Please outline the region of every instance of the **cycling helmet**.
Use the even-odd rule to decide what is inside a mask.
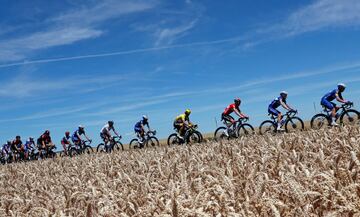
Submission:
[[[241,103],[241,99],[239,98],[235,98],[234,101],[235,104],[240,104]]]
[[[9,140],[8,139],[7,144],[11,144],[12,142],[13,141]]]
[[[84,126],[83,125],[79,125],[78,128],[80,130],[84,130]]]
[[[280,94],[282,96],[287,96],[288,94],[288,92],[286,91],[281,91]]]
[[[68,132],[67,130],[65,133],[66,136],[69,136],[70,134],[69,130]]]
[[[143,120],[146,120],[147,122],[148,118],[146,115],[144,115],[142,116]]]
[[[33,137],[29,137],[29,141],[34,141],[34,138]]]
[[[111,121],[108,121],[109,126],[113,126],[114,125],[114,121],[110,120]]]
[[[344,91],[346,89],[346,85],[344,83],[340,83],[337,85],[339,90],[342,91]]]
[[[20,139],[21,138],[18,134],[16,137],[16,139]]]
[[[191,114],[191,110],[190,109],[186,109],[185,112],[186,115],[190,115]]]
[[[48,131],[47,129],[44,133],[44,134],[49,135],[50,133],[49,129]]]

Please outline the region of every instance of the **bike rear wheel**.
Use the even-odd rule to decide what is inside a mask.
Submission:
[[[140,148],[141,144],[139,143],[138,139],[133,139],[129,144],[129,149],[136,149]]]
[[[259,128],[259,133],[262,135],[271,134],[275,134],[276,132],[276,124],[272,121],[269,120],[262,122]]]
[[[347,125],[360,125],[360,113],[357,111],[353,109],[348,109],[350,110],[347,110],[341,115],[340,120],[341,123]]]
[[[255,130],[254,130],[253,126],[252,126],[249,124],[246,123],[241,125],[240,126],[238,129],[238,136],[241,137],[246,136],[253,135],[255,134]]]
[[[146,147],[150,146],[151,147],[155,147],[160,145],[159,141],[156,137],[152,136],[150,137],[149,137],[146,143]]]
[[[220,127],[216,129],[214,135],[215,142],[216,141],[220,141],[225,139],[229,139],[228,138],[225,134],[226,127]]]
[[[311,123],[311,128],[315,130],[317,130],[325,128],[329,126],[330,124],[330,120],[328,116],[324,114],[318,114],[314,116],[311,120],[310,125]]]
[[[304,122],[298,117],[291,117],[293,118],[289,118],[286,122],[285,125],[285,129],[287,133],[299,131],[303,131],[304,129]]]
[[[177,135],[178,134],[174,133],[172,134],[168,137],[167,143],[169,147],[170,146],[180,145],[184,143],[182,140],[181,142]]]
[[[96,151],[99,153],[100,152],[106,152],[106,149],[104,143],[100,143],[97,147]]]

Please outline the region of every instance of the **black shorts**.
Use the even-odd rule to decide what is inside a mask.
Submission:
[[[173,125],[176,130],[180,130],[180,129],[183,125],[183,123],[180,123],[175,121],[173,124]]]
[[[104,141],[105,139],[109,140],[111,136],[110,136],[107,134],[101,132],[100,135],[100,136]]]
[[[231,115],[227,115],[223,113],[222,112],[221,119],[227,122],[231,123],[235,120]]]

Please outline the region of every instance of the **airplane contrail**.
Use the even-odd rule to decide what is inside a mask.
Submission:
[[[48,58],[33,60],[25,60],[21,62],[17,62],[5,64],[0,64],[0,68],[4,68],[23,65],[36,64],[56,62],[75,60],[102,57],[116,56],[132,54],[152,52],[162,50],[180,48],[199,46],[204,46],[208,45],[219,44],[244,40],[246,39],[238,37],[232,37],[234,38],[230,38],[224,39],[211,41],[197,42],[185,44],[180,44],[167,46],[138,49],[123,51],[105,53],[93,54],[75,56],[55,58]]]

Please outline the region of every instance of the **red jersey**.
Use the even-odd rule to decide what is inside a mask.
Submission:
[[[232,104],[231,104],[227,107],[225,109],[223,113],[223,114],[228,115],[232,113],[235,109],[239,110],[239,107],[235,105],[235,103],[234,103]]]

